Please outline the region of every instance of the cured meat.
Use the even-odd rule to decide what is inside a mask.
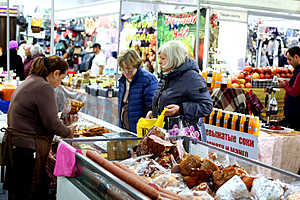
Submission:
[[[237,165],[230,165],[221,170],[215,171],[213,173],[213,181],[216,185],[217,187],[221,187],[221,186],[235,175],[242,176],[247,175],[246,171],[244,169]]]
[[[180,169],[180,173],[185,176],[191,175],[192,169],[193,168],[197,168],[201,167],[202,161],[201,157],[197,155],[192,154],[188,154],[180,163],[179,165]]]

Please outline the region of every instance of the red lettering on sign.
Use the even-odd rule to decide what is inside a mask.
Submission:
[[[230,151],[243,156],[248,157],[248,152],[243,150],[234,148],[235,147],[230,147]]]
[[[239,140],[239,144],[246,145],[244,146],[254,147],[254,141],[250,139],[240,137]]]

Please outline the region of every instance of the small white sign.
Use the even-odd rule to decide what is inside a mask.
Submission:
[[[234,21],[238,22],[242,22],[246,23],[248,22],[247,13],[248,12],[233,11],[227,10],[213,9],[213,13],[217,14],[218,20],[222,21],[223,20]]]
[[[207,124],[205,124],[206,131],[206,135],[207,143],[218,147],[235,153],[251,159],[258,159],[258,139],[256,135],[254,135],[229,129],[224,128]]]

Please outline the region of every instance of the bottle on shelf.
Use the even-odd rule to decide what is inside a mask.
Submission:
[[[220,121],[222,114],[223,113],[221,109],[218,109],[216,122],[216,126],[220,127]]]
[[[212,88],[212,84],[213,72],[211,71],[209,71],[207,75],[207,87]]]
[[[253,130],[253,134],[257,136],[259,135],[259,131],[260,127],[259,118],[257,115],[255,118],[254,116],[254,123]]]
[[[217,121],[217,117],[219,109],[215,109],[214,111],[213,118],[212,125],[216,126]]]
[[[227,127],[228,129],[232,129],[233,121],[233,116],[234,114],[233,113],[229,113],[229,115],[227,123]]]
[[[213,110],[215,109],[213,109],[210,115],[209,120],[209,124],[212,125],[213,123],[213,116],[215,111]]]
[[[246,121],[246,117],[243,113],[241,116],[240,123],[239,131],[242,132],[244,132],[244,128]]]
[[[221,72],[216,72],[215,77],[215,83],[214,88],[221,88],[222,77],[221,76]]]
[[[223,89],[228,87],[228,78],[226,73],[222,73],[221,76],[221,88]]]
[[[254,116],[250,116],[248,128],[248,132],[249,134],[253,134],[254,120]]]
[[[222,111],[220,121],[220,127],[224,127],[224,123],[225,117],[226,112],[224,111]]]
[[[232,124],[231,128],[232,130],[236,130],[236,125],[237,119],[238,117],[236,113],[234,113],[232,119]]]
[[[247,115],[245,116],[246,120],[245,118],[244,128],[243,132],[248,133],[249,133],[249,127],[250,119],[250,115]]]
[[[242,114],[238,113],[237,116],[235,125],[235,129],[236,131],[240,131],[241,119]]]
[[[229,117],[230,116],[229,112],[225,111],[224,113],[225,113],[224,119],[224,123],[223,127],[226,128],[228,127],[228,123]]]

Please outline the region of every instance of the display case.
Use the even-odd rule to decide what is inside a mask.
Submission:
[[[75,178],[67,178],[71,182],[90,199],[148,199],[143,194],[122,181],[100,166],[84,156],[85,155],[76,154],[77,164],[77,171],[79,172],[79,176]],[[256,176],[263,176],[267,178],[296,186],[300,186],[300,177],[299,175],[270,166],[264,164],[255,160],[249,159],[234,153],[223,150],[203,142],[185,137],[176,137],[172,139],[185,141],[185,142],[190,144],[187,147],[190,152],[191,153],[199,155],[203,158],[206,157],[213,152],[217,157],[216,161],[221,163],[225,166],[233,164],[237,164],[245,169],[249,175]],[[108,142],[115,141],[124,142],[127,140],[132,142],[141,138],[129,137],[125,137],[113,138],[93,139],[83,140],[85,139],[68,140],[67,142],[75,146],[82,144],[94,144],[98,142]],[[73,195],[72,199],[77,199]],[[289,191],[286,195],[291,193]],[[122,136],[123,132],[119,135]]]

